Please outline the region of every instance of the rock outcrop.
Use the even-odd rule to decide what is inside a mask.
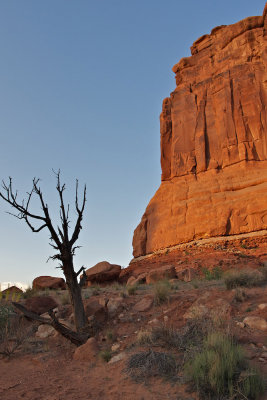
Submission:
[[[163,103],[163,109],[160,117],[162,184],[150,202],[140,223],[134,232],[133,245],[133,254],[135,258],[196,239],[239,234],[263,230],[267,229],[267,3],[262,16],[250,17],[230,26],[220,26],[213,29],[209,35],[204,35],[195,42],[191,48],[191,57],[183,58],[173,68],[176,78],[177,87]]]

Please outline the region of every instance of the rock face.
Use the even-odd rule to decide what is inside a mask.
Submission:
[[[64,280],[63,278],[47,276],[41,276],[36,278],[35,278],[32,285],[34,289],[38,290],[53,289],[66,289],[66,285]]]
[[[137,257],[192,240],[211,237],[231,235],[263,230],[267,229],[267,56],[267,3],[262,17],[251,17],[229,26],[220,26],[213,29],[209,35],[204,35],[195,42],[191,48],[191,57],[181,59],[173,68],[176,78],[177,88],[163,102],[162,112],[160,117],[162,184],[150,202],[140,223],[134,232],[133,245],[133,256]]]

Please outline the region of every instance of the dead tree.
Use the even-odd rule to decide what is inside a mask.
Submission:
[[[77,215],[75,226],[71,235],[69,231],[69,205],[65,206],[63,197],[63,193],[65,189],[65,184],[61,184],[60,177],[60,170],[56,174],[57,184],[56,189],[58,193],[60,202],[60,226],[54,227],[51,220],[48,208],[39,185],[39,179],[34,178],[31,191],[27,193],[27,198],[19,202],[18,199],[18,192],[13,190],[12,178],[9,178],[9,183],[2,182],[2,192],[0,192],[0,197],[8,203],[18,213],[8,213],[23,221],[24,220],[31,230],[36,233],[47,228],[50,234],[50,244],[56,252],[51,259],[60,261],[60,267],[64,273],[72,307],[73,307],[74,319],[77,333],[81,333],[83,339],[86,332],[88,323],[86,317],[81,294],[81,286],[78,282],[78,277],[83,269],[82,267],[77,273],[74,269],[73,259],[76,249],[80,247],[75,245],[82,228],[81,224],[85,207],[86,199],[86,186],[84,186],[82,203],[79,207],[78,196],[78,180],[76,180],[76,189],[75,204]],[[30,211],[31,200],[36,195],[40,202],[42,212],[40,216]],[[53,326],[56,328],[59,326]]]

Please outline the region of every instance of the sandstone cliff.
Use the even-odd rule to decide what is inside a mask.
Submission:
[[[181,59],[173,68],[176,78],[176,87],[169,97],[163,101],[163,109],[160,117],[162,184],[150,202],[140,223],[134,233],[132,254],[136,257],[196,239],[244,233],[267,229],[267,2],[262,16],[251,17],[229,26],[220,26],[213,29],[209,35],[204,35],[195,42],[191,48],[191,57]]]

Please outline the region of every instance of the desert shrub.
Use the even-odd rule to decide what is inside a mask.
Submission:
[[[240,392],[241,398],[243,398],[256,399],[262,393],[264,386],[262,378],[255,372],[252,373],[247,367],[244,354],[240,346],[234,343],[233,337],[221,332],[213,332],[208,334],[203,343],[202,350],[197,352],[185,365],[185,371],[187,375],[192,381],[203,398],[220,398],[223,396],[233,396],[235,393],[237,399]]]
[[[106,333],[106,336],[109,341],[113,341],[115,339],[115,335],[113,331],[112,330],[108,330]]]
[[[223,271],[221,267],[222,266],[217,266],[212,269],[211,270],[207,268],[202,268],[202,272],[204,276],[204,280],[205,279],[209,281],[213,280],[217,280],[221,279],[223,275]]]
[[[174,377],[177,373],[177,365],[175,360],[173,356],[162,352],[155,352],[150,350],[145,352],[140,352],[132,355],[129,359],[127,363],[126,372],[133,378],[137,380],[143,380],[150,377],[155,376],[159,376],[163,377],[168,378]]]
[[[109,362],[112,356],[112,354],[111,350],[107,349],[106,350],[102,350],[99,354],[100,357],[103,361],[108,362]]]
[[[33,325],[28,325],[26,320],[15,313],[11,305],[5,304],[1,304],[0,307],[0,354],[3,356],[9,357],[17,350],[21,347],[21,346],[28,338],[33,332]]]
[[[238,287],[235,289],[234,296],[233,300],[237,302],[244,302],[247,298],[248,297],[244,289],[243,289],[239,287]]]
[[[0,291],[0,300],[4,299],[4,300],[8,301],[6,300],[17,302],[19,301],[22,295],[20,292],[11,291],[10,293],[8,289],[5,293],[4,293]]]
[[[151,339],[153,343],[155,343],[159,344],[163,347],[180,349],[181,347],[181,335],[180,331],[179,331],[174,328],[170,326],[162,325],[163,326],[153,327],[151,334]]]
[[[0,306],[0,335],[3,330],[4,330],[6,326],[9,322],[10,318],[10,316],[14,314],[13,308],[10,304],[6,303],[1,303]]]
[[[137,290],[137,285],[131,285],[127,287],[127,291],[128,295],[135,295],[135,294]]]
[[[153,288],[154,298],[154,303],[157,305],[159,305],[167,301],[169,298],[171,290],[171,286],[169,281],[167,280],[162,280],[157,282],[156,282]]]
[[[257,286],[262,284],[264,280],[264,277],[262,273],[256,270],[244,270],[242,271],[234,271],[230,273],[226,276],[224,281],[227,289],[233,289],[237,287],[250,287]]]

